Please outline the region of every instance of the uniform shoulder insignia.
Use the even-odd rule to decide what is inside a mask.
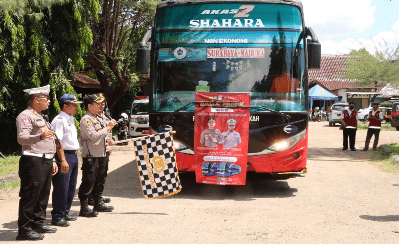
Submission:
[[[89,127],[90,126],[92,125],[92,121],[91,120],[87,120],[86,123]]]
[[[29,120],[27,119],[22,119],[23,124],[26,126],[28,124]]]

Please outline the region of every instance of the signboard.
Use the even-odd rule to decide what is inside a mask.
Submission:
[[[195,111],[194,148],[195,146],[196,179],[198,183],[214,184],[221,185],[245,185],[247,168],[248,143],[249,135],[249,120],[250,112],[249,108],[237,108],[233,106],[250,106],[250,93],[236,93],[196,92],[196,101],[203,101],[196,104]]]

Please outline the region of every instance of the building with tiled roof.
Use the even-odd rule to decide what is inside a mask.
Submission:
[[[374,85],[366,86],[360,86],[356,80],[345,78],[343,77],[347,72],[348,65],[346,63],[349,59],[356,60],[356,58],[346,55],[322,55],[321,60],[321,68],[309,70],[308,75],[309,87],[319,84],[335,95],[339,96],[341,102],[345,102],[354,101],[358,108],[363,108],[368,106],[372,97],[377,95],[383,87],[375,87]]]
[[[102,92],[102,88],[100,82],[97,80],[93,78],[89,77],[86,71],[82,71],[78,72],[74,72],[70,74],[75,78],[69,82],[75,89],[78,93],[86,94]]]

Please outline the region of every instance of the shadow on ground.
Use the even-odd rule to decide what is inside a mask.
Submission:
[[[325,148],[313,147],[309,147],[308,150],[308,159],[311,160],[323,161],[346,162],[349,160],[365,160],[365,161],[369,160],[370,156],[370,154],[374,151],[370,150],[366,152],[360,150],[363,148],[357,148],[357,151],[351,151],[350,149],[346,150],[342,150],[342,148]]]
[[[394,222],[399,221],[399,215],[395,215],[377,216],[365,215],[361,215],[360,218],[367,220],[375,221],[380,222]]]
[[[15,239],[18,233],[17,230],[17,221],[11,221],[13,222],[5,223],[4,223],[2,227],[6,230],[0,230],[0,241],[4,242],[5,241],[15,241]]]
[[[278,198],[293,197],[297,190],[296,188],[290,188],[287,179],[276,179],[267,174],[259,174],[251,172],[248,172],[247,177],[247,182],[245,186],[225,186],[198,184],[195,181],[195,174],[190,172],[188,173],[179,173],[182,187],[182,191],[178,194],[167,198],[174,199],[178,198],[220,200],[228,199],[241,201],[244,200],[251,200],[254,198]],[[108,174],[104,194],[104,196],[111,197],[138,198],[143,198],[136,163],[132,161],[127,164],[115,170]],[[74,202],[74,205],[79,203]]]

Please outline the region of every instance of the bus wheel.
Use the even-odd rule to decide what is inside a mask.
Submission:
[[[332,125],[335,126],[335,123],[333,121]]]
[[[332,126],[332,122],[329,122],[329,126],[331,127]]]

